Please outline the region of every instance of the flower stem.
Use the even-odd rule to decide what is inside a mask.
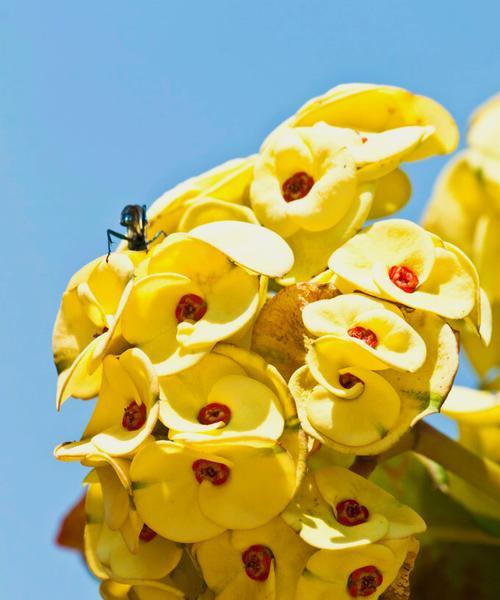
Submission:
[[[420,421],[413,427],[414,442],[411,449],[415,452],[424,456],[438,463],[443,467],[463,479],[467,482],[496,500],[500,500],[500,466],[488,458],[479,456],[445,435],[424,421]]]
[[[405,452],[410,451],[420,454],[439,464],[494,499],[500,502],[500,465],[489,459],[478,455],[469,450],[461,444],[445,435],[424,421],[420,421],[411,429],[389,450],[377,456],[357,456],[350,469],[362,476],[368,478],[377,465]]]

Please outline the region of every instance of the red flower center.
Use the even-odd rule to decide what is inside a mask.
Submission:
[[[371,565],[357,569],[351,573],[348,579],[347,586],[348,592],[351,597],[363,597],[372,595],[381,584],[383,580],[383,576],[375,566]]]
[[[336,518],[339,523],[346,526],[353,526],[358,525],[367,521],[369,516],[369,511],[364,505],[360,505],[355,499],[347,499],[337,503],[336,508],[337,514]]]
[[[192,469],[199,484],[206,480],[210,481],[214,485],[221,485],[225,483],[229,477],[230,471],[229,467],[225,464],[204,459],[198,459],[192,463]]]
[[[145,404],[138,405],[134,400],[124,409],[124,413],[122,421],[122,426],[129,431],[134,431],[139,429],[143,426],[145,422],[147,417],[147,413]]]
[[[242,554],[242,559],[247,576],[252,579],[258,581],[264,581],[268,578],[273,557],[274,557],[272,551],[267,546],[261,545],[252,545],[245,550]]]
[[[186,294],[181,297],[175,309],[175,315],[178,323],[188,320],[195,321],[199,321],[204,316],[207,311],[207,304],[203,298],[195,294]]]
[[[145,542],[149,542],[154,539],[157,535],[157,533],[145,524],[144,524],[139,535],[140,540]]]
[[[368,345],[373,348],[377,347],[378,342],[377,335],[371,330],[367,328],[360,326],[355,326],[357,327],[350,328],[347,333],[351,337],[362,340]]]
[[[363,383],[361,379],[351,373],[347,372],[349,373],[340,374],[339,378],[339,382],[341,386],[347,389],[351,389],[355,384],[359,383]]]
[[[226,425],[230,421],[231,417],[231,412],[230,408],[226,405],[218,403],[211,403],[201,408],[198,414],[198,421],[202,424],[208,425],[222,421]]]
[[[394,284],[403,291],[407,293],[413,293],[419,285],[419,281],[417,275],[412,270],[405,266],[401,265],[395,265],[389,268],[389,277]]]
[[[287,179],[282,185],[282,191],[283,197],[286,202],[291,202],[295,200],[300,199],[306,196],[314,185],[314,179],[305,172],[298,172]]]

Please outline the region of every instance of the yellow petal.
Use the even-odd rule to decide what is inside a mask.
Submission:
[[[214,439],[248,436],[265,437],[269,439],[277,439],[281,436],[284,426],[284,420],[280,410],[279,401],[270,389],[261,383],[248,377],[237,374],[223,376],[216,382],[204,400],[198,405],[191,408],[190,421],[196,425],[184,432],[181,422],[169,421],[168,426],[180,432],[175,435],[175,439],[193,440],[198,439],[197,432],[203,438],[207,436]],[[201,408],[211,403],[218,403],[227,406],[230,411],[230,419],[228,423],[217,428],[200,424],[198,420],[198,414]]]
[[[92,440],[95,446],[102,451],[107,453],[111,456],[129,456],[148,440],[158,419],[159,409],[159,402],[152,406],[148,412],[146,421],[142,427],[135,431],[128,431],[123,428],[121,424],[112,426],[101,432],[93,436]]]
[[[218,593],[225,589],[234,577],[243,570],[243,565],[240,553],[235,552],[232,542],[232,536],[230,532],[225,532],[204,542],[197,543],[193,547],[193,552],[202,570],[204,579],[209,588]]]
[[[218,525],[202,512],[198,501],[199,487],[192,470],[192,463],[199,458],[200,454],[169,442],[158,442],[148,445],[138,452],[133,461],[130,474],[134,491],[134,499],[138,512],[146,523],[155,531],[167,539],[179,542],[192,542],[210,538],[224,531],[225,527]],[[216,456],[215,460],[220,462],[220,458]]]
[[[56,403],[58,411],[67,399],[73,396],[78,398],[87,399],[95,397],[98,393],[100,387],[102,376],[102,368],[92,369],[93,365],[93,354],[99,343],[99,339],[96,339],[84,348],[79,356],[75,359],[70,368],[63,372],[59,375],[57,385]]]
[[[484,289],[488,297],[493,301],[500,300],[500,285],[496,271],[496,262],[500,253],[500,218],[489,214],[483,214],[478,220],[474,242],[474,258],[479,274],[481,285]]]
[[[161,579],[170,573],[180,561],[182,550],[180,546],[158,535],[149,542],[140,541],[136,554],[131,554],[118,533],[117,537],[117,541],[110,555],[109,568],[114,577],[128,580],[133,579]]]
[[[425,282],[433,267],[435,251],[431,236],[417,225],[409,221],[397,219],[378,222],[359,233],[332,254],[329,260],[330,269],[348,282],[353,284],[363,291],[376,295],[380,293],[378,283],[373,280],[373,272],[375,265],[386,272],[392,265],[403,265],[409,268],[417,275],[420,285]]]
[[[280,277],[289,271],[293,264],[293,253],[285,241],[272,231],[258,225],[236,221],[222,221],[215,223],[211,223],[197,227],[188,234],[193,238],[204,241],[225,254],[229,259],[254,272],[273,277]]]
[[[365,143],[359,143],[349,147],[358,168],[361,180],[366,181],[385,176],[399,166],[402,161],[406,159],[434,133],[434,127],[407,126],[388,130],[381,133],[364,134]]]
[[[54,449],[54,454],[55,458],[63,462],[76,461],[80,461],[90,455],[99,454],[99,450],[94,445],[91,440],[87,439],[87,440],[72,442],[66,442],[59,445]]]
[[[309,424],[328,438],[338,443],[354,448],[358,446],[368,445],[380,440],[393,428],[399,417],[401,402],[398,394],[390,384],[381,376],[368,370],[357,367],[350,367],[348,371],[365,383],[362,393],[354,399],[342,399],[320,385],[314,386],[305,402],[305,410]],[[290,380],[290,386],[294,394],[295,378],[301,376],[301,368]],[[384,402],[379,402],[382,397]]]
[[[389,528],[389,522],[386,516],[378,512],[369,511],[369,519],[364,523],[349,527],[340,524],[336,519],[336,507],[337,503],[347,499],[353,499],[358,500],[358,493],[344,487],[342,482],[335,478],[330,484],[339,490],[337,495],[333,494],[333,504],[331,495],[321,493],[313,476],[309,475],[304,481],[299,491],[285,511],[283,518],[300,533],[301,537],[309,544],[316,548],[335,550],[366,545],[377,541],[386,536]],[[335,476],[343,475],[343,470],[332,472]],[[368,508],[364,497],[362,504]],[[321,474],[326,469],[320,469]]]
[[[154,274],[139,280],[133,287],[122,315],[122,333],[129,343],[136,345],[148,342],[161,334],[170,334],[175,346],[175,339],[177,323],[175,316],[175,310],[179,300],[184,295],[190,293],[201,294],[199,288],[186,276],[174,273]]]
[[[425,522],[413,509],[400,503],[391,495],[375,484],[351,471],[342,467],[332,466],[315,471],[314,477],[322,497],[329,504],[335,508],[340,501],[347,499],[354,499],[369,510],[369,521],[378,514],[383,515],[387,521],[387,530],[379,539],[400,539],[423,532],[426,528]],[[344,528],[344,535],[348,535],[362,526],[358,525],[350,528]],[[335,528],[340,524],[336,521]]]
[[[177,340],[184,350],[199,351],[211,348],[216,342],[227,339],[243,330],[255,316],[260,306],[259,283],[258,278],[239,267],[234,267],[225,275],[212,283],[209,288],[205,289],[202,295],[206,300],[208,306],[205,315],[197,322],[184,321],[177,326]]]
[[[460,319],[470,314],[476,303],[478,290],[473,278],[456,253],[440,248],[435,248],[435,259],[432,270],[424,282],[413,293],[407,293],[392,283],[386,266],[379,263],[374,268],[374,280],[385,296],[411,307],[432,312],[450,319]]]
[[[144,404],[149,411],[159,395],[158,379],[152,365],[146,354],[137,348],[128,350],[119,356],[108,356],[103,359],[103,373],[99,398],[91,418],[84,432],[84,437],[90,437],[116,425],[121,424],[124,410],[132,401],[139,405]]]
[[[260,544],[266,546],[272,551],[274,559],[276,582],[276,598],[281,598],[293,597],[298,578],[313,550],[305,544],[297,534],[280,518],[275,518],[264,526],[250,530],[237,530],[232,532],[232,544],[237,551],[242,552],[251,545]]]
[[[293,421],[296,417],[296,411],[294,403],[285,380],[274,366],[266,362],[258,353],[249,351],[229,344],[224,344],[220,343],[214,348],[214,352],[218,354],[232,359],[245,370],[248,376],[261,382],[273,391],[280,401],[282,411],[288,421]]]
[[[347,350],[350,362],[344,362],[342,366],[362,366],[366,368],[377,370],[388,366],[410,371],[416,371],[424,362],[426,350],[422,339],[405,321],[400,310],[389,304],[357,294],[345,294],[332,299],[309,304],[303,309],[303,320],[309,331],[316,335],[332,334],[336,337],[348,340],[350,344],[356,346],[357,350]],[[357,327],[362,327],[371,331],[375,334],[377,342],[375,348],[360,340],[349,336],[349,331]],[[322,351],[323,342],[317,339],[313,349],[317,353]],[[335,348],[329,341],[322,352]],[[356,351],[358,358],[354,358]]]
[[[500,96],[496,95],[480,106],[473,114],[470,123],[467,138],[468,144],[472,147],[486,154],[490,154],[500,158],[500,151],[498,148],[498,141],[500,134]]]
[[[309,303],[302,309],[302,319],[306,327],[311,333],[317,337],[330,334],[344,335],[348,329],[352,327],[355,320],[358,316],[364,312],[375,310],[381,308],[391,311],[398,316],[402,316],[401,312],[395,305],[358,293],[340,295],[334,298]]]
[[[461,329],[461,338],[464,348],[471,363],[481,378],[486,378],[495,366],[500,364],[500,345],[496,340],[496,335],[494,332],[500,331],[500,303],[494,302],[491,306],[491,316],[487,315],[483,321],[485,326],[491,326],[492,336],[489,346],[485,346],[485,343],[477,336],[477,329],[471,332],[469,328],[465,327]],[[483,333],[487,339],[488,330]],[[483,302],[482,305],[486,306]],[[494,378],[494,372],[492,374]],[[495,389],[494,387],[489,389]]]
[[[139,280],[133,288],[123,312],[121,324],[123,335],[131,344],[139,345],[155,366],[156,372],[160,375],[169,374],[190,366],[203,357],[203,352],[189,352],[180,348],[176,338],[177,332],[177,323],[175,312],[178,302],[182,296],[189,293],[202,294],[197,286],[185,276],[172,273],[152,275]]]
[[[325,598],[335,598],[335,600],[349,600],[353,597],[348,592],[347,583],[350,575],[357,569],[368,565],[376,567],[382,576],[382,581],[372,596],[375,600],[386,590],[395,578],[406,554],[396,553],[386,544],[379,543],[359,548],[334,551],[326,550],[321,550],[317,552],[310,558],[298,584],[296,600],[321,600]]]
[[[355,320],[354,325],[370,329],[375,332],[378,342],[375,349],[360,340],[352,339],[353,342],[367,350],[373,356],[378,358],[388,366],[410,372],[414,372],[423,365],[426,355],[426,347],[422,339],[414,329],[401,317],[392,312],[385,309],[377,309],[363,313]]]
[[[439,241],[443,247],[454,254],[462,267],[469,275],[473,282],[475,293],[475,301],[473,309],[463,321],[458,321],[456,329],[460,330],[468,327],[475,331],[486,345],[489,344],[491,337],[492,321],[491,306],[485,292],[481,289],[480,284],[479,275],[476,268],[470,258],[458,247],[448,242]]]
[[[175,587],[164,584],[160,584],[160,582],[149,582],[148,585],[137,584],[132,587],[132,589],[134,596],[138,600],[177,600],[184,597],[183,593]]]
[[[102,490],[103,505],[104,513],[104,521],[112,531],[117,531],[125,522],[127,518],[129,509],[129,497],[127,489],[123,486],[114,469],[110,465],[96,467],[96,472],[100,482]]]
[[[405,206],[410,198],[412,189],[410,180],[406,174],[400,169],[395,169],[377,180],[377,186],[372,206],[368,218],[371,219],[376,219],[391,215]]]
[[[248,194],[248,187],[251,179],[255,157],[250,156],[243,159],[234,159],[226,162],[202,174],[183,182],[165,193],[152,204],[147,213],[150,237],[154,236],[160,230],[170,233],[175,231],[183,214],[186,203],[195,198],[200,198],[204,193],[220,199],[239,203],[243,202]]]
[[[277,281],[282,285],[289,285],[303,281],[307,281],[325,269],[328,263],[328,259],[332,252],[341,246],[355,234],[362,226],[367,218],[372,204],[375,187],[373,184],[363,184],[359,189],[359,193],[352,203],[347,212],[337,224],[331,228],[320,232],[310,232],[302,229],[286,240],[292,249],[295,257],[294,266],[285,276]]]
[[[464,423],[477,426],[484,425],[492,425],[500,421],[500,394],[493,394],[489,392],[472,389],[461,386],[453,386],[453,387],[443,405],[441,411],[452,418]]]
[[[127,600],[131,585],[119,583],[108,579],[101,582],[99,589],[100,594],[103,600]]]
[[[122,294],[128,282],[132,277],[134,272],[134,267],[130,259],[125,255],[113,255],[108,262],[102,256],[82,268],[72,277],[63,296],[53,332],[53,346],[54,358],[58,372],[64,371],[92,340],[95,335],[101,334],[104,326],[109,326],[109,321],[116,311]]]
[[[401,88],[368,84],[345,84],[332,89],[321,96],[314,98],[301,107],[294,117],[290,120],[289,126],[309,126],[321,121],[332,125],[366,131],[380,132],[398,127],[413,125],[433,125],[436,130],[434,134],[419,150],[415,158],[422,158],[438,153],[448,153],[454,150],[458,142],[458,129],[450,114],[438,103],[427,97],[415,95]]]
[[[94,469],[95,477],[91,477],[91,482],[98,482],[97,474],[95,471],[96,467],[109,466],[114,470],[114,472],[121,484],[131,496],[132,490],[129,474],[130,466],[130,461],[125,458],[113,457],[95,448],[95,453],[87,452],[81,460],[81,464],[87,467],[91,467]]]
[[[281,512],[293,495],[295,488],[295,467],[289,454],[282,447],[269,443],[265,447],[247,445],[228,444],[219,448],[218,454],[228,460],[233,461],[229,479],[225,484],[216,487],[206,480],[200,485],[199,500],[201,509],[206,516],[222,527],[231,529],[259,527]]]
[[[387,368],[385,364],[361,345],[356,344],[349,340],[330,335],[322,337],[314,341],[306,356],[306,363],[315,381],[340,398],[356,398],[364,391],[363,383],[357,383],[348,389],[341,385],[339,379],[342,374],[349,372],[351,367],[361,367],[365,369],[380,370]]]
[[[275,570],[272,563],[268,578],[263,582],[254,581],[248,577],[244,573],[240,573],[231,581],[221,593],[217,595],[218,600],[232,600],[236,598],[243,600],[273,600],[276,596],[275,585],[276,587],[275,576]]]
[[[214,198],[204,198],[193,200],[188,202],[183,216],[179,223],[178,229],[182,232],[187,232],[199,226],[209,223],[221,221],[241,221],[255,224],[259,223],[252,210],[248,207],[235,204]]]
[[[272,143],[261,154],[255,163],[254,176],[250,191],[251,205],[259,221],[283,237],[288,237],[297,231],[300,227],[288,216],[288,206],[283,197],[282,184],[295,173],[305,172],[315,180],[318,178],[317,167],[314,158],[314,152],[297,131],[283,127],[275,135]]]
[[[466,152],[460,152],[445,168],[440,175],[435,185],[430,203],[426,207],[423,219],[424,227],[442,238],[460,246],[469,256],[473,256],[473,242],[477,220],[486,207],[486,200],[476,173],[469,164]]]

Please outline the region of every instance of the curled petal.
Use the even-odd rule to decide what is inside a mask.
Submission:
[[[246,223],[239,221],[218,221],[220,222],[201,225],[190,231],[189,235],[194,238],[205,242],[222,252],[231,260],[251,271],[271,277],[280,277],[289,271],[293,264],[293,254],[287,243],[271,230],[252,223]]]

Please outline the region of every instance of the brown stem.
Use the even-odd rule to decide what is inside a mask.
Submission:
[[[379,461],[379,456],[356,456],[354,461],[350,468],[350,470],[359,475],[363,477],[368,478],[376,467]]]

